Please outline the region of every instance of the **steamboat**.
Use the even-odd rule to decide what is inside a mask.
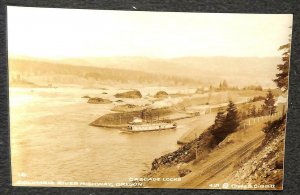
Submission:
[[[153,131],[157,131],[169,129],[174,129],[177,127],[176,123],[173,123],[169,121],[168,122],[162,121],[153,122],[149,123],[143,121],[141,118],[135,117],[132,122],[129,123],[126,129],[122,130],[128,132],[140,132]]]

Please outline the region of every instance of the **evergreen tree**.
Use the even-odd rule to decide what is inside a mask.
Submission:
[[[264,113],[270,115],[275,113],[276,109],[275,103],[275,99],[273,93],[269,90],[265,98],[263,107]]]
[[[239,121],[238,112],[235,104],[231,101],[230,100],[228,106],[226,110],[226,115],[221,109],[217,114],[217,115],[215,119],[215,123],[212,130],[212,134],[213,134],[217,142],[218,143],[225,139],[227,135],[228,135],[236,130],[236,129],[239,125]]]
[[[141,119],[144,120],[145,116],[145,112],[146,111],[142,110],[141,115]]]
[[[291,35],[289,35],[289,43],[286,44],[279,47],[279,51],[283,51],[282,56],[282,61],[283,63],[277,65],[277,68],[280,72],[277,74],[276,75],[277,78],[273,80],[279,88],[283,90],[284,92],[287,91],[288,87],[288,77],[290,60],[291,44]]]
[[[214,128],[221,128],[223,125],[226,118],[225,111],[223,109],[219,109],[218,113],[217,114],[215,119]]]
[[[238,112],[235,104],[230,100],[227,108],[227,113],[225,123],[224,125],[228,132],[230,132],[230,133],[234,131],[239,125],[239,121]]]
[[[256,117],[257,116],[257,112],[256,107],[257,106],[253,105],[250,110],[250,116],[252,117]]]
[[[226,90],[227,88],[228,90],[228,84],[226,80],[224,80],[222,86],[222,88]]]

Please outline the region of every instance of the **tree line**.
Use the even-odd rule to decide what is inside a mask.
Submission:
[[[238,110],[236,105],[230,100],[228,104],[226,109],[219,109],[215,118],[214,124],[212,125],[211,130],[212,134],[215,138],[217,142],[218,143],[222,141],[224,139],[230,134],[234,132],[238,127],[239,126],[241,121],[246,119],[248,118],[262,116],[275,114],[276,113],[275,98],[272,92],[268,90],[268,92],[264,98],[264,103],[259,110],[258,110],[254,104],[249,110],[245,112],[241,111]]]

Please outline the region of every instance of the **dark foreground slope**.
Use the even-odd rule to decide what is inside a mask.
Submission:
[[[252,190],[256,189],[267,190],[275,190],[282,189],[283,163],[284,133],[285,135],[285,117],[279,119],[275,116],[264,120],[245,128],[240,128],[235,132],[229,135],[220,143],[215,142],[212,135],[207,131],[194,141],[184,145],[174,152],[165,155],[153,161],[152,166],[152,170],[145,177],[159,177],[163,178],[168,177],[182,178],[179,182],[149,182],[145,183],[146,186],[172,188],[222,188],[222,186],[209,186],[213,183],[228,183],[227,188],[236,189],[245,189]],[[198,149],[196,154],[196,147]]]

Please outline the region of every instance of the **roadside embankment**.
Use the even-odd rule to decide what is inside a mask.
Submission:
[[[177,187],[180,188],[209,188],[209,184],[214,183],[223,183],[225,182],[230,184],[234,183],[265,184],[264,179],[270,183],[276,183],[280,190],[283,158],[283,137],[284,133],[273,135],[264,134],[262,129],[271,130],[268,132],[273,132],[277,129],[283,129],[284,125],[280,126],[280,122],[276,122],[276,117],[271,117],[267,126],[264,120],[259,122],[245,128],[241,127],[233,133],[228,135],[221,143],[215,143],[213,136],[210,132],[210,128],[202,133],[200,137],[193,141],[180,147],[179,149],[171,153],[165,155],[153,161],[151,171],[145,176],[150,177],[181,177],[181,181],[176,183],[158,182],[147,182],[145,186],[171,188]]]
[[[284,151],[284,147],[285,129],[286,119],[284,115],[284,117],[269,123],[268,122],[266,126],[263,130],[266,135],[262,143],[248,158],[243,160],[237,167],[237,171],[233,173],[232,180],[239,183],[262,184],[266,184],[270,185],[270,188],[277,189],[283,189],[283,171]],[[264,188],[260,190],[265,190]]]

